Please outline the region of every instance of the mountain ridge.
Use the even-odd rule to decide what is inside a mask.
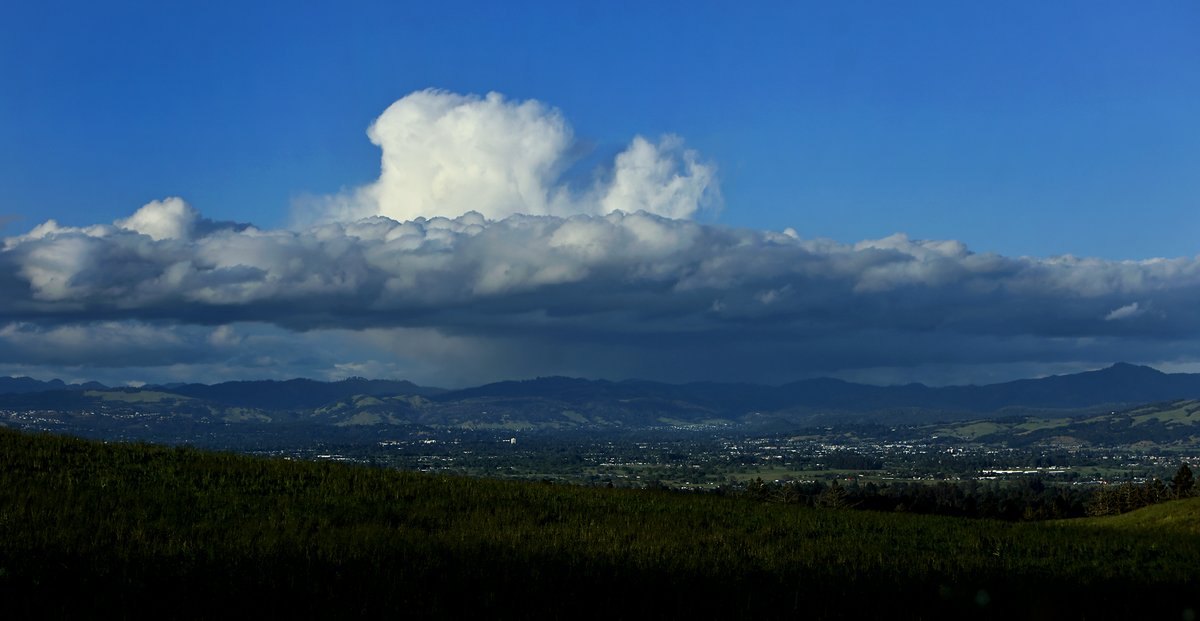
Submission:
[[[961,420],[991,416],[1117,409],[1150,403],[1200,398],[1200,374],[1168,374],[1146,366],[1119,363],[1099,370],[993,384],[935,387],[918,384],[875,386],[828,378],[807,379],[776,386],[741,383],[699,382],[672,384],[643,380],[593,380],[556,376],[493,383],[455,390],[425,387],[407,381],[352,378],[333,383],[306,379],[245,381],[204,384],[149,385],[138,388],[109,388],[96,384],[67,385],[62,383],[0,378],[0,409],[16,410],[153,412],[165,417],[190,417],[194,420],[301,422],[344,426],[389,424],[513,428],[541,428],[618,427],[627,429],[679,425],[722,426],[744,424],[777,427],[864,422],[892,424]],[[16,387],[20,392],[5,392],[6,387]]]
[[[942,386],[932,386],[919,382],[900,384],[866,384],[826,376],[796,380],[780,384],[760,384],[749,382],[729,382],[704,380],[676,383],[633,378],[621,380],[595,379],[557,375],[491,382],[469,387],[450,389],[420,385],[408,380],[384,379],[370,379],[354,376],[339,380],[325,381],[300,377],[283,380],[232,380],[210,384],[195,382],[184,382],[115,386],[111,386],[95,381],[68,383],[60,379],[39,380],[25,376],[0,376],[0,394],[56,390],[137,389],[173,391],[238,386],[355,385],[385,386],[390,385],[402,386],[415,391],[409,394],[442,394],[475,392],[496,387],[522,386],[526,387],[550,382],[577,386],[588,385],[603,385],[616,387],[653,386],[668,386],[682,388],[723,387],[738,387],[760,389],[783,389],[799,386],[849,386],[891,390],[906,389],[930,390],[934,391],[985,388],[1060,380],[1064,378],[1129,376],[1136,375],[1141,378],[1200,378],[1200,373],[1167,373],[1146,365],[1137,365],[1125,362],[1116,362],[1106,367],[1070,374],[1059,374],[1033,378],[1024,378],[988,384],[954,384]]]

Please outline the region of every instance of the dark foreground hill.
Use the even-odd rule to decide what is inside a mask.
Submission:
[[[103,444],[0,430],[0,605],[6,618],[52,617],[203,618],[253,617],[574,618],[986,618],[1184,618],[1200,608],[1199,499],[1152,507],[1154,515],[1043,523],[1013,523],[762,504],[735,498],[440,477],[335,464],[260,459],[144,445]]]

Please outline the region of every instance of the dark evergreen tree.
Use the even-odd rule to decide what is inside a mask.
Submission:
[[[1176,498],[1185,498],[1191,495],[1195,482],[1193,474],[1186,462],[1183,462],[1172,479],[1171,486],[1172,492]]]
[[[819,496],[817,505],[822,507],[839,509],[848,508],[851,506],[848,492],[835,479]]]

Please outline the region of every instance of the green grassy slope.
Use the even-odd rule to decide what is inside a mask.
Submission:
[[[1126,514],[1076,521],[1079,526],[1110,529],[1128,532],[1152,532],[1175,533],[1181,537],[1200,537],[1200,497],[1193,497],[1149,506]]]
[[[1016,524],[925,516],[810,509],[718,497],[440,477],[323,463],[290,462],[140,445],[103,445],[59,437],[22,435],[0,429],[0,613],[12,619],[30,616],[95,616],[103,611],[133,617],[180,617],[362,615],[627,618],[653,613],[704,618],[973,617],[1128,618],[1161,615],[1172,619],[1200,605],[1200,538],[1192,528],[1158,528],[1161,521],[1145,511],[1100,521]],[[1196,503],[1174,503],[1152,509],[1194,520]]]

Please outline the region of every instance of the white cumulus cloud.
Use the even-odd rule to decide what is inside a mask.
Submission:
[[[302,214],[301,220],[350,221],[377,214],[401,221],[440,216],[455,217],[472,211],[494,220],[517,214],[568,216],[578,214],[602,215],[616,211],[642,211],[674,218],[687,218],[716,201],[717,194],[714,167],[701,161],[695,152],[684,148],[680,138],[668,135],[656,142],[637,135],[625,150],[616,156],[610,172],[588,188],[570,189],[562,174],[575,161],[577,149],[571,128],[559,111],[535,100],[511,101],[494,92],[482,97],[425,89],[394,102],[368,129],[368,138],[382,150],[380,177],[369,185],[318,202],[316,213]]]
[[[117,227],[146,235],[155,240],[172,239],[186,239],[190,237],[199,219],[197,212],[179,197],[172,197],[161,201],[154,201],[142,207],[129,218],[119,220],[114,223]]]

